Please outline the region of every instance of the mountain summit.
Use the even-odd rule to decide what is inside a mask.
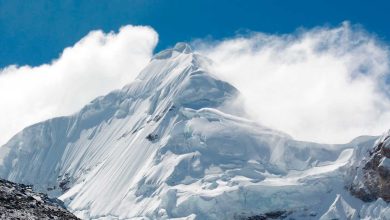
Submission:
[[[74,115],[52,119],[26,128],[0,149],[0,177],[16,182],[34,185],[35,189],[59,198],[74,214],[83,219],[223,219],[246,218],[252,216],[281,218],[287,216],[311,219],[341,213],[346,216],[354,210],[367,210],[371,206],[350,195],[344,186],[344,171],[355,158],[355,148],[373,146],[374,138],[363,138],[344,145],[327,145],[297,141],[285,134],[262,126],[250,120],[237,106],[236,99],[239,93],[236,88],[212,75],[209,70],[210,60],[192,51],[189,45],[180,42],[173,48],[158,53],[133,82],[122,89],[97,98]],[[339,207],[348,207],[348,214],[344,210],[328,211]],[[376,215],[382,215],[387,210],[385,205]],[[359,216],[372,215],[362,211]]]

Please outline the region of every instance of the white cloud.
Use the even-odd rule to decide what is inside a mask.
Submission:
[[[287,132],[297,139],[330,143],[344,143],[362,134],[378,135],[390,128],[390,100],[388,95],[389,87],[383,82],[389,73],[389,54],[388,47],[360,28],[352,26],[346,22],[339,27],[335,28],[326,27],[300,31],[290,35],[269,35],[261,33],[253,33],[248,36],[237,37],[216,42],[212,42],[199,40],[193,43],[196,49],[215,61],[214,70],[219,76],[234,85],[242,92],[248,113],[263,124]]]
[[[97,96],[106,94],[112,90],[117,89],[132,81],[141,69],[149,62],[158,39],[157,33],[152,28],[139,26],[124,26],[117,32],[104,33],[100,31],[92,31],[73,46],[65,49],[60,57],[51,63],[35,67],[25,66],[10,66],[0,70],[0,145],[4,143],[13,135],[25,127],[34,123],[57,116],[70,114],[76,111]]]
[[[380,42],[373,36],[356,27],[351,27],[347,22],[336,28],[318,28],[310,30],[304,30],[288,35],[272,35],[257,33],[216,42],[200,40],[193,43],[196,49],[215,61],[214,69],[215,73],[238,88],[243,95],[248,113],[256,120],[265,125],[287,132],[297,139],[333,143],[341,143],[363,134],[377,135],[390,128],[390,111],[389,86],[383,82],[389,77],[390,67],[388,47]],[[20,67],[10,66],[0,71],[0,145],[26,126],[50,118],[73,113],[97,96],[103,95],[132,81],[138,73],[149,62],[158,39],[157,33],[149,27],[125,26],[117,33],[104,33],[100,31],[93,31],[73,46],[65,49],[62,55],[52,63],[34,67],[24,66]]]

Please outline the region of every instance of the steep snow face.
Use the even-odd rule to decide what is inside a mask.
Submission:
[[[187,44],[178,44],[173,48],[155,55],[149,65],[142,71],[134,82],[122,89],[96,99],[72,116],[52,119],[32,126],[19,133],[0,149],[0,177],[17,182],[32,184],[37,189],[59,197],[78,216],[85,219],[128,219],[142,217],[153,219],[178,218],[199,219],[229,219],[277,211],[293,214],[301,218],[317,218],[326,213],[330,215],[351,214],[351,210],[361,207],[362,202],[348,194],[344,188],[343,174],[354,153],[354,147],[372,146],[373,138],[363,138],[345,145],[327,145],[295,141],[286,134],[266,128],[247,119],[243,111],[236,107],[236,98],[239,94],[235,88],[211,75],[206,68],[210,60],[192,52]],[[334,202],[339,193],[343,197]]]

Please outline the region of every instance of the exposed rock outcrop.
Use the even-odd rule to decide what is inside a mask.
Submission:
[[[0,179],[0,218],[5,220],[10,219],[35,219],[39,220],[48,219],[61,219],[74,220],[79,219],[64,208],[60,200],[48,198],[46,194],[38,193],[32,191],[31,187],[27,185],[14,183],[4,180]]]
[[[352,194],[366,202],[373,201],[381,197],[384,201],[390,202],[390,131],[389,131],[381,137],[376,143],[372,149],[367,152],[365,156],[361,160],[356,162],[357,165],[353,167],[354,172],[352,172],[353,180],[349,187]]]

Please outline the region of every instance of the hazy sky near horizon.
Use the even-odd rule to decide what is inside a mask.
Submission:
[[[223,5],[201,2],[184,4],[174,0],[169,6],[156,1],[127,1],[120,7],[117,1],[92,6],[82,1],[78,3],[72,1],[62,4],[55,1],[39,1],[33,5],[29,2],[22,6],[19,1],[0,1],[0,46],[0,123],[0,145],[26,126],[54,117],[72,114],[94,98],[130,83],[149,61],[154,52],[170,46],[179,41],[189,41],[197,51],[215,60],[212,71],[220,77],[238,88],[243,94],[246,108],[253,119],[264,125],[287,132],[297,139],[330,143],[344,143],[362,134],[378,135],[387,129],[390,123],[389,72],[389,30],[381,24],[374,23],[389,16],[381,11],[387,8],[387,3],[379,4],[362,5],[337,4],[330,0],[326,5],[322,0],[315,6],[309,3],[303,8],[286,4],[282,6],[280,1],[249,1],[244,6],[235,1]],[[364,9],[368,14],[361,14]],[[324,4],[322,9],[317,8]]]

